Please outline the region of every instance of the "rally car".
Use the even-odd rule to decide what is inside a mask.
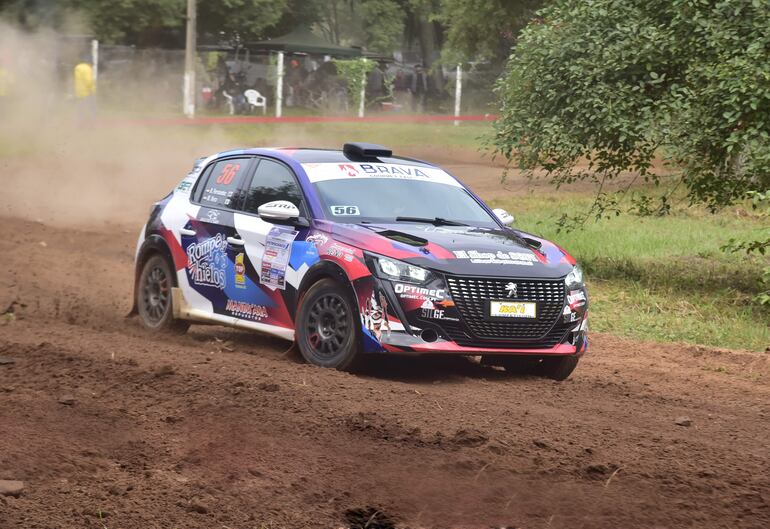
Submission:
[[[359,366],[369,353],[451,353],[481,357],[484,362],[511,370],[525,369],[560,380],[568,377],[587,348],[587,295],[580,268],[571,256],[555,244],[511,227],[514,218],[502,209],[492,210],[451,174],[430,163],[396,156],[384,146],[350,142],[341,150],[283,148],[234,150],[202,158],[170,194],[155,204],[138,240],[135,261],[135,310],[145,327],[155,332],[184,332],[191,322],[213,323],[254,330],[295,341],[305,361],[321,366],[349,370]]]

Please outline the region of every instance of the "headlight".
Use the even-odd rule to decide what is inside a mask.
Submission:
[[[570,272],[565,278],[565,283],[568,289],[572,289],[581,288],[583,285],[583,274],[582,270],[579,265],[576,264]]]
[[[367,254],[367,259],[371,268],[378,277],[391,280],[414,283],[424,283],[431,279],[432,274],[429,270],[400,261],[385,257]]]

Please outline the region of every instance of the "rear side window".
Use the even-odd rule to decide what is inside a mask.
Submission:
[[[251,160],[247,158],[237,158],[235,159],[227,159],[216,162],[208,172],[207,178],[198,194],[200,204],[205,206],[223,208],[235,208],[241,200],[239,190],[246,174]]]
[[[298,207],[300,211],[304,211],[302,194],[293,173],[288,167],[281,163],[270,159],[265,158],[260,160],[245,197],[244,212],[256,214],[259,206],[265,203],[278,200],[286,200]]]

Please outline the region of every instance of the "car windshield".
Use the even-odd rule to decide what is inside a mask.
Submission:
[[[409,222],[421,222],[415,219],[438,219],[438,224],[444,219],[455,223],[486,227],[497,227],[496,222],[463,187],[419,180],[406,179],[376,178],[351,178],[328,180],[313,183],[323,206],[326,217],[339,222],[359,223],[364,222],[398,222],[397,217],[409,217],[413,219],[400,219]]]

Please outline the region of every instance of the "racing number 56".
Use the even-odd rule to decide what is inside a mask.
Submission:
[[[230,184],[235,176],[238,172],[241,166],[239,163],[234,164],[232,163],[227,163],[223,168],[221,173],[217,176],[216,181],[217,184],[228,185]]]

